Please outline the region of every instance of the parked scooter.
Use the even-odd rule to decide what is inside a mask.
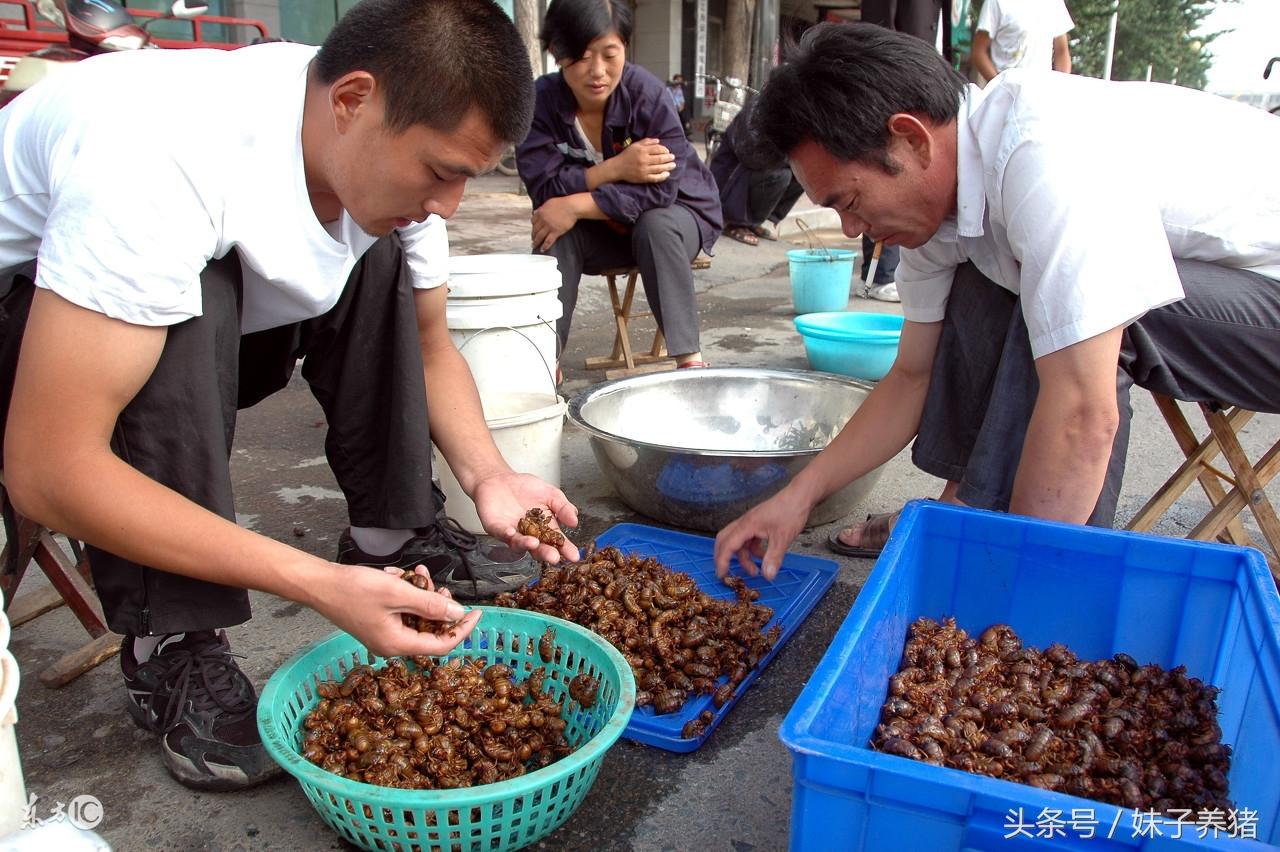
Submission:
[[[708,98],[711,102],[711,118],[706,127],[706,162],[710,162],[731,122],[741,111],[747,100],[758,92],[735,77],[722,78],[712,75],[706,75]]]
[[[67,44],[50,46],[23,56],[15,65],[0,90],[0,107],[4,106],[19,94],[43,79],[64,69],[73,63],[97,54],[154,47],[148,27],[156,21],[171,19],[191,19],[208,12],[208,5],[202,0],[175,0],[168,15],[149,19],[141,26],[117,0],[37,0],[37,10],[41,16],[66,29],[68,38]]]

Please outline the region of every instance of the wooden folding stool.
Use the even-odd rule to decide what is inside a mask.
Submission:
[[[1239,545],[1257,546],[1238,516],[1246,507],[1253,513],[1269,551],[1261,547],[1273,575],[1280,581],[1280,521],[1264,489],[1280,469],[1280,440],[1265,452],[1256,464],[1250,461],[1239,441],[1238,432],[1256,413],[1236,406],[1224,410],[1221,406],[1203,403],[1199,405],[1210,431],[1203,439],[1197,437],[1175,399],[1153,392],[1152,396],[1186,459],[1174,474],[1160,487],[1127,525],[1128,530],[1147,532],[1194,481],[1199,481],[1213,506],[1186,537],[1207,542],[1214,539]],[[1225,457],[1230,474],[1213,465],[1220,453]],[[1224,486],[1224,482],[1231,486],[1229,493]]]
[[[5,611],[12,626],[16,627],[66,603],[92,638],[88,643],[61,658],[40,673],[39,680],[47,686],[56,687],[64,685],[118,652],[123,637],[108,630],[99,599],[93,588],[87,556],[78,542],[70,542],[75,561],[69,557],[48,529],[15,512],[15,534],[0,553],[0,590],[3,594]],[[32,560],[40,567],[49,579],[51,587],[27,592],[15,600],[19,584]],[[11,509],[7,495],[0,477],[0,499]]]
[[[638,268],[633,266],[603,270],[600,274],[607,278],[615,324],[615,334],[611,354],[606,357],[591,357],[586,359],[585,367],[592,370],[605,370],[607,379],[667,369],[673,362],[666,350],[664,334],[659,327],[656,331],[648,353],[634,353],[630,342],[629,331],[629,320],[654,316],[652,311],[639,312],[632,310],[640,275]],[[620,296],[618,280],[626,276],[625,290]]]

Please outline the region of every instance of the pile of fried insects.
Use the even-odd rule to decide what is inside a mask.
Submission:
[[[441,663],[423,655],[409,659],[392,658],[379,670],[363,664],[349,671],[342,681],[324,681],[316,689],[322,700],[304,719],[303,754],[309,761],[342,777],[382,786],[411,789],[457,788],[502,781],[547,765],[574,751],[565,738],[565,711],[591,707],[596,699],[598,681],[583,672],[568,684],[568,701],[558,700],[544,686],[546,667],[536,667],[523,682],[517,682],[509,665],[460,656]],[[549,628],[538,643],[541,659],[549,664],[561,650],[554,643],[554,632]]]
[[[755,602],[760,594],[734,576],[725,581],[735,592],[735,601],[718,600],[703,592],[688,573],[673,571],[655,558],[623,553],[615,547],[589,550],[583,561],[561,566],[544,564],[538,581],[513,593],[498,595],[495,604],[550,614],[577,623],[604,637],[620,650],[632,668],[637,684],[637,707],[652,705],[657,714],[677,713],[690,695],[711,694],[716,708],[728,703],[752,669],[769,653],[781,633],[780,625],[762,633],[774,610]],[[682,731],[683,738],[698,738],[714,716],[709,710],[688,721]]]
[[[974,640],[949,617],[940,623],[923,617],[911,624],[900,669],[890,678],[888,696],[870,745],[874,750],[1133,808],[1167,813],[1185,810],[1232,809],[1226,789],[1231,753],[1217,722],[1216,688],[1186,675],[1185,666],[1167,670],[1155,665],[1141,665],[1123,652],[1107,660],[1083,662],[1063,644],[1054,643],[1042,652],[1024,645],[1008,625],[992,625]]]

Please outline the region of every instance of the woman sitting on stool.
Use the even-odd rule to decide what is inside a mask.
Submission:
[[[517,149],[518,171],[533,201],[532,234],[533,251],[556,256],[562,279],[559,293],[564,313],[556,325],[562,349],[567,340],[581,276],[632,265],[639,268],[646,296],[678,367],[706,367],[702,359],[691,263],[701,248],[710,251],[723,225],[716,184],[686,138],[669,92],[652,73],[625,60],[632,27],[631,9],[621,0],[553,0],[547,10],[540,39],[562,69],[537,80],[535,116],[529,135]]]

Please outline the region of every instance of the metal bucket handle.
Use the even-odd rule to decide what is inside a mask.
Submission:
[[[830,250],[814,230],[801,218],[796,218],[796,224],[806,238],[808,245],[808,251],[812,252],[819,251],[826,255],[826,260],[833,263],[835,259]]]
[[[557,387],[553,371],[546,361],[536,343],[523,332],[516,328],[509,326],[491,326],[479,330],[467,337],[458,348],[459,353],[473,340],[486,332],[498,330],[507,330],[515,333],[524,339],[532,346],[539,357],[550,380],[553,396],[557,395]],[[555,328],[545,319],[539,316],[538,320],[555,334]],[[557,361],[560,354],[560,342],[557,334],[556,341]]]

